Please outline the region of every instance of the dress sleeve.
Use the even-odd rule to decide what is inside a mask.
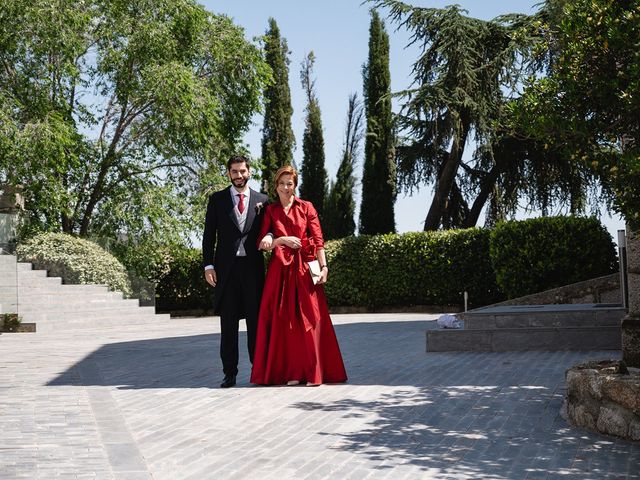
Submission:
[[[313,239],[313,243],[317,249],[324,248],[324,242],[323,235],[317,211],[311,202],[307,202],[307,230],[309,237]]]
[[[272,219],[272,210],[273,210],[271,205],[267,205],[265,209],[262,221],[260,232],[258,236],[256,244],[258,248],[262,239],[265,235],[271,231]]]

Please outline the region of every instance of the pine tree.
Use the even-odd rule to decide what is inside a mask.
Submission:
[[[295,140],[291,124],[291,118],[293,111],[288,80],[289,71],[288,66],[289,62],[288,57],[289,52],[286,40],[281,37],[279,28],[274,18],[269,18],[269,29],[266,33],[264,40],[265,59],[272,71],[273,81],[264,91],[265,105],[262,144],[262,160],[263,164],[262,177],[262,192],[270,193],[272,177],[279,167],[292,163]]]
[[[315,57],[311,51],[302,63],[300,78],[307,97],[307,107],[306,124],[303,139],[303,159],[301,167],[301,183],[299,189],[299,194],[301,198],[312,202],[322,220],[327,189],[327,173],[325,167],[324,141],[320,107],[315,92],[315,81],[312,77]]]
[[[349,102],[345,135],[345,145],[340,165],[338,169],[335,182],[332,180],[326,204],[323,225],[324,238],[331,239],[341,238],[355,234],[356,227],[354,218],[355,210],[354,191],[355,187],[354,166],[363,134],[362,126],[363,118],[363,111],[361,102],[357,98],[355,93],[349,96]]]
[[[362,182],[362,200],[360,212],[360,234],[375,234],[395,232],[394,206],[396,194],[394,138],[393,133],[390,88],[389,55],[389,38],[382,21],[376,11],[372,10],[371,15],[368,62],[363,70],[365,107],[367,125],[366,129],[365,154]]]

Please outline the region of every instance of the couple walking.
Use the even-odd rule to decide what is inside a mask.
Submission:
[[[223,365],[224,377],[221,387],[226,388],[235,386],[238,369],[238,332],[240,319],[246,318],[248,350],[253,367],[250,381],[256,384],[269,385],[306,383],[310,385],[345,382],[347,378],[340,351],[330,317],[322,284],[326,282],[328,274],[323,237],[317,213],[312,204],[295,196],[297,173],[291,166],[282,167],[276,172],[274,184],[278,200],[268,205],[268,196],[248,188],[251,169],[249,160],[242,156],[233,156],[227,163],[227,173],[233,185],[211,195],[208,203],[203,240],[203,256],[206,281],[214,287],[214,312],[221,318],[221,337],[220,354]],[[309,271],[309,263],[312,259],[319,261],[320,273],[315,284]],[[272,251],[265,281],[263,251]]]

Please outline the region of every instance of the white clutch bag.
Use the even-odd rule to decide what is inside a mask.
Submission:
[[[314,285],[319,281],[321,274],[321,268],[319,263],[317,260],[313,260],[308,262],[307,263],[309,267],[309,271]]]

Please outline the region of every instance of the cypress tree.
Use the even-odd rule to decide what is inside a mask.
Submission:
[[[279,167],[292,163],[295,140],[291,124],[291,117],[293,112],[288,77],[289,52],[286,40],[281,37],[279,28],[274,18],[269,18],[269,28],[264,38],[265,60],[272,70],[273,82],[264,90],[265,106],[262,143],[262,160],[263,164],[262,177],[262,191],[270,194],[272,177]]]
[[[327,174],[325,166],[324,142],[320,108],[314,89],[315,81],[312,77],[315,57],[312,51],[302,63],[300,78],[307,97],[307,103],[305,127],[303,138],[303,159],[301,167],[301,183],[299,189],[300,197],[313,203],[321,219],[323,218],[325,200],[327,189]]]
[[[356,94],[351,94],[349,100],[345,137],[345,145],[340,165],[338,169],[335,182],[332,180],[325,208],[325,217],[323,223],[323,233],[327,239],[343,238],[354,234],[356,226],[354,218],[355,212],[354,190],[355,186],[354,165],[363,133],[362,128],[363,116],[362,105],[358,100]]]
[[[395,231],[394,205],[396,194],[395,155],[391,105],[389,59],[389,38],[382,21],[376,11],[372,9],[371,16],[368,61],[363,70],[366,122],[365,154],[362,181],[362,199],[360,213],[360,234],[381,234]]]

